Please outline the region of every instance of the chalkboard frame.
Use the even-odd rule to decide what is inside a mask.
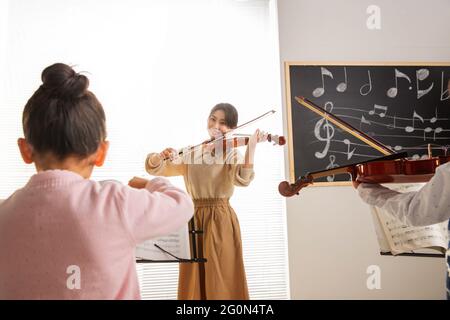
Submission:
[[[450,67],[450,62],[441,62],[437,61],[429,62],[407,61],[362,61],[358,62],[340,61],[285,61],[284,64],[285,92],[285,101],[288,135],[288,149],[289,171],[289,179],[291,183],[295,182],[297,178],[295,175],[294,151],[293,144],[292,111],[292,104],[291,102],[294,97],[291,94],[291,87],[290,89],[291,80],[290,67],[293,66],[324,66],[322,67],[331,66],[369,66],[367,67],[376,66],[409,66],[440,67],[438,66],[446,67]],[[316,182],[311,186],[351,186],[351,181],[337,181],[335,182]]]

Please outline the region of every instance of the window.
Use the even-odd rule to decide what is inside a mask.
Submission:
[[[240,124],[272,109],[278,111],[275,115],[261,120],[244,133],[251,133],[257,128],[277,134],[282,133],[281,104],[275,1],[193,0],[189,1],[107,0],[42,0],[38,1],[16,0],[12,1],[0,0],[0,146],[3,154],[0,160],[0,198],[7,198],[15,189],[22,187],[34,172],[34,167],[25,165],[21,160],[16,144],[17,137],[22,136],[21,114],[26,101],[40,84],[40,74],[44,67],[56,62],[62,62],[74,65],[77,71],[88,71],[92,89],[104,106],[107,118],[108,138],[111,144],[105,167],[95,169],[92,180],[115,179],[125,183],[134,175],[147,176],[144,170],[144,160],[147,153],[170,147],[179,148],[198,143],[207,138],[206,123],[209,109],[219,102],[231,102],[239,111]],[[289,299],[284,199],[277,192],[278,183],[284,179],[283,149],[266,143],[257,147],[254,182],[247,188],[237,188],[231,201],[240,219],[243,240],[245,264],[251,299]],[[143,299],[176,299],[178,269],[178,264],[139,264],[138,269]],[[177,185],[184,187],[182,178],[172,178]]]

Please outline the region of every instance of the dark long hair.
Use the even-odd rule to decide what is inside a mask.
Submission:
[[[25,138],[37,154],[51,153],[61,160],[71,155],[83,158],[95,152],[106,137],[105,113],[101,104],[93,93],[88,91],[89,81],[86,76],[75,72],[70,66],[60,63],[56,63],[44,69],[41,78],[43,83],[28,101],[24,108],[22,120]]]
[[[234,128],[237,126],[238,120],[238,113],[235,107],[232,105],[228,103],[219,103],[212,108],[210,112],[210,116],[215,112],[218,110],[222,110],[224,112],[225,116],[225,124],[230,128]]]

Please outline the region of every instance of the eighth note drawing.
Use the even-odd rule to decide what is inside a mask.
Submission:
[[[429,70],[427,69],[423,69],[423,68],[416,71],[416,75],[417,95],[417,99],[419,99],[430,92],[432,89],[434,85],[434,83],[431,84],[427,89],[423,90],[419,90],[419,81],[422,81],[426,79],[429,75]]]
[[[390,88],[387,92],[387,96],[391,98],[395,98],[397,96],[398,92],[398,78],[403,78],[407,80],[411,86],[411,79],[405,74],[401,72],[397,69],[395,69],[395,87]],[[413,87],[409,86],[409,90],[412,90],[412,88]]]
[[[333,79],[333,74],[327,69],[323,67],[321,67],[321,71],[322,87],[320,87],[316,88],[313,92],[313,96],[315,97],[319,97],[323,95],[325,92],[324,75],[329,77]]]
[[[424,119],[419,114],[418,115],[414,109],[412,121],[412,126],[406,126],[405,129],[406,132],[414,132],[415,130],[415,122],[414,124],[415,119],[419,119],[422,123],[424,123]]]
[[[369,111],[369,115],[377,115],[381,118],[385,117],[385,116],[387,112],[388,108],[387,106],[383,106],[375,104],[373,110]],[[378,110],[378,114],[377,112]]]
[[[430,123],[435,123],[438,119],[439,121],[438,117],[437,112],[437,107],[435,110],[435,116],[430,119]]]
[[[350,160],[352,157],[356,149],[355,147],[351,152],[350,149],[351,143],[348,139],[344,139],[343,142],[343,143],[347,145],[347,160]]]

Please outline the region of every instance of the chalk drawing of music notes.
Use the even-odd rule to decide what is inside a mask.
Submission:
[[[444,82],[444,72],[442,72],[441,81],[441,98],[440,100],[442,101],[446,100],[450,98],[450,82],[446,84]],[[446,91],[445,89],[446,87]]]
[[[327,69],[323,67],[321,67],[321,71],[322,87],[320,87],[316,88],[313,92],[313,96],[315,97],[319,97],[321,96],[325,93],[325,89],[324,76],[327,76],[333,79],[333,74]]]
[[[426,133],[428,133],[434,130],[430,127],[428,127],[424,129],[424,133],[423,138],[425,142],[426,139]],[[434,138],[435,140],[435,136],[434,134]]]
[[[325,143],[324,149],[320,152],[315,152],[315,157],[319,159],[324,158],[327,154],[330,146],[331,140],[334,135],[335,131],[334,126],[328,122],[327,118],[321,118],[316,124],[314,130],[314,134],[316,138],[320,141],[324,141]],[[332,112],[333,106],[333,102],[326,102],[324,107],[327,112]],[[325,137],[320,133],[325,130]]]
[[[388,124],[387,127],[389,129],[395,129],[396,127],[396,118],[395,114],[393,118],[393,122],[392,124]]]
[[[431,124],[432,122],[432,124],[434,123],[438,120],[439,120],[437,113],[437,107],[435,110],[435,116],[433,117],[429,120]]]
[[[375,104],[374,105],[374,109],[369,111],[369,115],[377,115],[381,118],[385,117],[385,116],[387,112],[388,108],[387,106],[383,106]]]
[[[360,89],[360,93],[362,96],[366,96],[367,95],[371,92],[372,88],[372,83],[370,70],[368,70],[368,83],[364,84]]]
[[[412,126],[406,126],[405,129],[406,132],[414,132],[415,130],[415,119],[419,119],[423,124],[424,120],[423,117],[422,117],[414,111],[413,114],[412,122]]]
[[[426,79],[429,75],[429,70],[427,69],[423,69],[423,68],[416,71],[416,77],[417,95],[417,99],[419,99],[429,93],[432,89],[434,85],[434,83],[431,84],[428,88],[424,90],[420,90],[419,87],[419,81],[422,81]]]
[[[360,129],[361,131],[362,124],[372,125],[371,124],[371,122],[365,119],[365,118],[362,114],[360,122]]]
[[[344,138],[343,143],[347,145],[347,160],[350,160],[352,157],[356,149],[355,147],[352,151],[350,151],[351,143],[348,139],[345,139]]]
[[[326,167],[327,171],[328,169],[332,169],[334,168],[339,167],[339,165],[334,163],[336,158],[334,155],[330,155],[329,158],[330,162]],[[330,182],[334,181],[334,179],[335,175],[330,175],[332,176],[327,176],[327,181]]]
[[[337,91],[342,93],[346,91],[348,83],[347,76],[347,71],[345,66],[344,69],[344,82],[339,83],[336,88]]]
[[[434,129],[433,132],[433,139],[435,142],[436,138],[436,134],[438,134],[442,132],[443,130],[443,128],[442,127],[438,127]]]
[[[397,69],[395,69],[395,86],[391,88],[387,91],[387,96],[391,98],[395,98],[397,96],[398,92],[398,78],[403,78],[407,80],[411,86],[411,79],[405,74],[401,72]],[[412,88],[410,85],[409,90],[412,90]]]

